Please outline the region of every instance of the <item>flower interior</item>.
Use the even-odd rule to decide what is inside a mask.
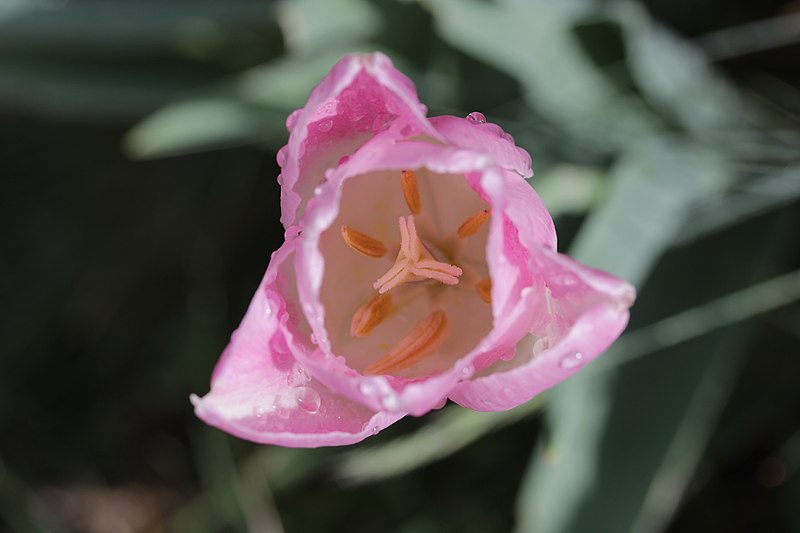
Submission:
[[[322,306],[338,311],[326,313],[325,323],[333,353],[344,357],[349,367],[365,375],[388,375],[411,379],[427,377],[444,371],[473,349],[492,330],[491,283],[486,255],[490,213],[489,207],[472,188],[463,175],[439,174],[421,169],[377,172],[348,178],[344,183],[338,217],[321,237],[320,246],[325,262],[325,272],[321,292]]]

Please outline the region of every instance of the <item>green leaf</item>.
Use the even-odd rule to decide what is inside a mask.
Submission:
[[[587,57],[574,34],[574,25],[594,9],[586,2],[551,3],[547,2],[518,2],[510,1],[491,3],[474,0],[419,0],[433,14],[438,32],[446,42],[500,69],[520,81],[526,89],[529,102],[536,111],[553,120],[586,143],[602,147],[608,147],[629,142],[657,127],[658,122],[634,95],[621,93],[610,79]]]
[[[637,284],[644,281],[655,263],[677,235],[693,204],[713,196],[729,179],[721,159],[692,146],[661,138],[652,138],[630,146],[624,157],[611,173],[612,182],[606,200],[589,218],[576,239],[572,252],[576,258],[592,266],[605,269]],[[612,385],[618,378],[618,372],[608,371],[602,373],[585,371],[556,387],[547,411],[552,428],[552,436],[532,460],[518,502],[520,517],[519,530],[546,533],[569,531],[570,525],[588,500],[597,497],[596,485],[614,478],[599,478],[601,448],[615,404]],[[631,510],[609,501],[608,508],[623,515]],[[617,530],[595,516],[596,523]],[[614,499],[614,490],[607,488],[609,499]],[[650,471],[643,471],[642,476],[650,475]]]
[[[368,3],[362,0],[287,0],[280,2],[278,18],[282,29],[287,48],[291,54],[309,56],[317,52],[321,52],[344,45],[359,42],[373,36],[380,28],[380,13]]]
[[[344,454],[337,467],[337,476],[354,484],[360,484],[379,481],[391,477],[401,475],[452,454],[492,431],[539,411],[546,401],[546,395],[542,394],[529,402],[509,411],[499,412],[479,412],[467,410],[457,406],[450,406],[438,414],[437,418],[418,431],[407,436],[398,438],[386,444],[369,447]]]

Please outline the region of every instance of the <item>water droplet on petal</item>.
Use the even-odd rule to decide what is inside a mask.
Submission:
[[[323,120],[317,123],[317,130],[324,133],[327,132],[331,130],[333,126],[333,121],[331,120]]]
[[[286,122],[286,127],[289,132],[293,130],[297,123],[299,118],[299,116],[303,109],[299,109],[294,111],[287,117]]]
[[[276,160],[279,166],[283,168],[286,164],[288,159],[288,146],[284,146],[276,153]]]
[[[370,396],[374,395],[377,390],[377,388],[375,384],[369,381],[365,381],[360,384],[359,389],[361,393],[366,396]]]
[[[568,369],[573,369],[581,365],[585,362],[583,354],[577,351],[576,353],[566,356],[561,360],[560,364],[561,368]]]
[[[319,393],[311,387],[298,387],[295,392],[296,394],[297,405],[302,409],[308,413],[313,414],[317,413],[320,410],[321,400]]]
[[[312,344],[317,345],[319,344],[319,342],[317,337],[313,332],[310,336],[310,340]]]
[[[371,433],[372,435],[376,435],[380,430],[378,426],[373,426],[371,429]]]
[[[286,393],[281,393],[275,397],[272,408],[273,412],[282,418],[288,418],[290,412],[297,404],[297,403],[293,396]]]
[[[461,368],[461,371],[462,375],[466,376],[470,376],[472,374],[473,370],[473,369],[472,365],[467,364]]]
[[[487,121],[486,117],[481,113],[476,111],[468,114],[466,118],[471,121],[473,122],[480,123],[486,123]]]
[[[391,121],[391,115],[384,114],[380,114],[375,117],[372,126],[372,130],[375,132],[381,131],[387,127]]]
[[[381,403],[383,408],[389,411],[396,411],[399,407],[399,400],[395,394],[387,394],[381,398]]]
[[[254,415],[256,419],[262,419],[264,418],[266,414],[266,410],[264,407],[260,406],[255,406],[253,409],[253,415]]]

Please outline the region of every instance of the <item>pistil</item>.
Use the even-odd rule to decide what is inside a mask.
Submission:
[[[380,278],[372,286],[382,294],[393,288],[408,282],[432,279],[448,285],[454,285],[458,283],[458,278],[462,273],[462,268],[435,260],[418,236],[413,216],[400,217],[399,224],[401,239],[400,249],[394,265]]]

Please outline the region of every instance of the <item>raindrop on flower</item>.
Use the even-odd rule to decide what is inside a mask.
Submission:
[[[253,415],[254,415],[256,419],[262,419],[264,418],[266,413],[266,409],[264,407],[260,406],[255,406],[253,409]]]
[[[468,114],[466,118],[471,121],[473,122],[480,123],[486,123],[487,121],[486,117],[481,113],[476,111]]]
[[[582,353],[576,351],[576,353],[566,356],[560,361],[560,366],[565,369],[572,369],[577,367],[583,364],[584,357]]]
[[[302,108],[294,111],[287,117],[286,122],[286,126],[287,130],[291,132],[294,128],[297,122],[302,111]]]
[[[374,383],[367,381],[365,381],[360,384],[359,389],[362,394],[366,396],[370,396],[374,395],[377,389]]]
[[[391,411],[397,410],[399,406],[399,402],[397,396],[394,394],[387,394],[381,398],[381,403],[384,409]]]
[[[277,152],[276,156],[276,160],[279,166],[283,168],[286,164],[288,159],[288,146],[284,146]]]
[[[331,120],[322,120],[324,121],[320,121],[317,125],[317,130],[321,132],[327,132],[331,130],[333,126],[333,121]]]
[[[299,407],[308,413],[313,414],[317,413],[320,410],[321,400],[319,393],[311,387],[298,387],[295,391],[297,404]]]

